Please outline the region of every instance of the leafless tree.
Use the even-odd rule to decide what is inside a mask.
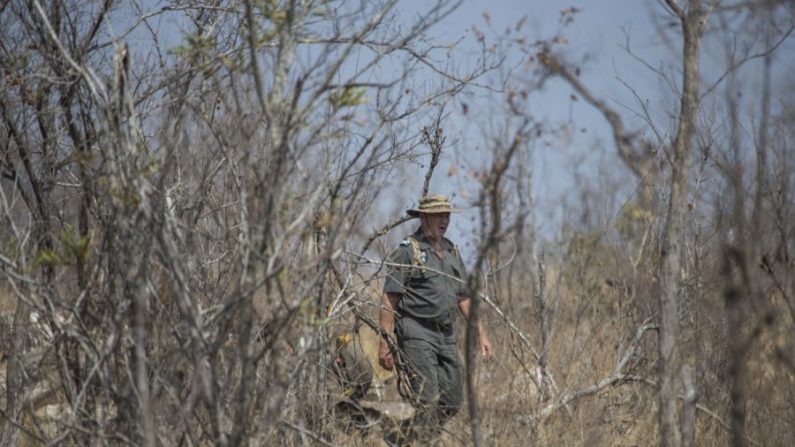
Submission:
[[[550,72],[562,77],[590,104],[600,111],[611,126],[619,156],[642,183],[654,184],[665,180],[667,206],[659,212],[664,218],[659,244],[659,357],[660,440],[663,445],[692,444],[695,398],[687,397],[685,414],[680,414],[679,395],[687,390],[688,397],[695,391],[690,387],[685,391],[680,384],[683,365],[680,321],[688,310],[682,301],[690,280],[682,275],[690,261],[686,259],[688,245],[688,213],[696,206],[690,198],[689,188],[692,181],[691,163],[697,135],[702,148],[706,146],[703,142],[711,140],[698,127],[701,101],[749,60],[768,56],[791,34],[791,26],[771,27],[772,32],[760,53],[750,52],[730,60],[724,73],[713,83],[705,86],[700,71],[701,40],[711,21],[726,25],[727,14],[765,15],[771,11],[784,12],[786,23],[787,7],[774,2],[764,5],[751,2],[712,2],[690,1],[684,3],[666,0],[663,5],[681,32],[681,81],[677,82],[651,67],[672,85],[677,85],[678,109],[675,114],[676,129],[672,141],[661,140],[664,170],[662,175],[653,171],[647,148],[654,148],[655,144],[643,141],[625,127],[620,115],[602,100],[593,95],[575,74],[554,53],[544,48],[538,57]],[[740,288],[753,287],[753,280],[746,276],[731,274],[732,265],[745,265],[746,261],[739,262],[735,254],[741,253],[742,260],[746,255],[745,249],[727,251],[727,276],[724,283],[737,285],[728,287],[729,327],[739,329],[748,319],[735,305]],[[763,111],[759,129],[761,146],[757,146],[757,203],[764,194],[765,163],[767,115],[763,91]],[[744,444],[746,437],[743,427],[743,391],[739,384],[734,392],[731,429],[736,445]],[[737,360],[735,384],[744,383],[742,359],[749,340],[732,334],[732,358]],[[638,97],[639,116],[645,117],[650,129],[648,133],[660,137],[659,125],[646,106]],[[745,190],[738,185],[733,190],[736,211],[745,209],[742,199]],[[749,233],[740,227],[732,230],[736,234],[749,234],[753,246],[761,240],[759,233]],[[740,133],[741,126],[735,118],[728,128]],[[703,177],[705,163],[701,163],[697,172],[699,179]],[[737,108],[731,105],[725,109],[735,116]],[[710,151],[701,152],[704,162],[710,158]],[[730,177],[738,181],[743,175],[735,174]],[[758,214],[754,214],[753,220],[758,226]],[[690,383],[690,374],[685,374],[686,383]],[[747,267],[741,271],[754,270]],[[736,218],[732,222],[744,221]]]
[[[786,1],[653,1],[661,39],[671,44],[679,71],[673,75],[627,50],[678,99],[662,117],[626,82],[643,126],[634,129],[619,111],[590,90],[585,72],[564,59],[564,34],[531,42],[520,20],[494,40],[472,27],[480,51],[476,61],[456,57],[456,43],[435,41],[432,32],[461,2],[440,0],[407,17],[398,1],[366,2],[273,0],[218,2],[172,1],[157,5],[108,1],[7,1],[0,6],[0,273],[0,365],[0,444],[343,445],[333,407],[340,396],[331,373],[336,333],[371,321],[390,233],[406,221],[402,206],[430,190],[446,162],[449,178],[463,178],[454,199],[472,213],[470,247],[472,304],[465,342],[468,415],[452,422],[456,441],[475,444],[563,443],[585,432],[586,411],[621,435],[626,424],[618,411],[639,427],[651,408],[661,408],[648,439],[667,445],[693,445],[716,430],[736,445],[782,443],[793,429],[769,430],[774,422],[747,417],[767,407],[791,416],[795,285],[793,277],[793,103],[775,76],[793,29],[793,9]],[[550,140],[567,144],[571,123],[556,129],[527,99],[554,76],[567,81],[577,97],[600,112],[611,129],[617,159],[636,182],[630,200],[615,204],[615,166],[599,168],[596,187],[583,180],[553,237],[540,236],[534,155]],[[489,324],[498,352],[494,363],[478,363],[475,323],[479,318]],[[718,48],[726,66],[699,66],[700,56]],[[761,84],[746,83],[744,68],[761,62]],[[576,26],[576,8],[563,8],[561,26]],[[465,139],[450,129],[457,119],[468,125]],[[759,382],[769,383],[775,397],[758,397]],[[527,57],[519,62],[505,57],[509,49]],[[470,95],[488,92],[488,107]]]
[[[384,186],[378,179],[387,178],[404,162],[421,156],[424,117],[498,62],[485,53],[482,65],[470,70],[452,70],[437,59],[440,49],[424,34],[459,5],[441,0],[399,27],[395,1],[368,3],[298,1],[174,2],[150,11],[137,3],[51,1],[5,2],[1,11],[3,175],[3,272],[17,305],[5,384],[2,443],[13,445],[23,436],[47,443],[201,444],[233,445],[271,443],[281,439],[329,439],[330,332],[346,315],[330,301],[336,296],[357,295],[366,303],[366,286],[337,281],[347,245],[364,235],[364,217]],[[57,404],[57,415],[42,416],[43,403]],[[433,70],[432,79],[418,80],[415,75],[421,67]]]

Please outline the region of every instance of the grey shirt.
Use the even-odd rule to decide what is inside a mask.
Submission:
[[[412,266],[413,248],[408,240],[403,241],[389,257],[389,262],[403,266],[388,265],[384,288],[384,292],[400,295],[397,311],[400,316],[407,316],[415,319],[442,324],[449,324],[452,320],[450,315],[457,305],[460,298],[464,297],[466,285],[468,278],[466,269],[455,246],[447,239],[443,239],[443,257],[439,257],[428,242],[420,228],[412,236],[419,242],[421,266]]]

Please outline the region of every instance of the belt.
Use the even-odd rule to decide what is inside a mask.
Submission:
[[[438,332],[444,335],[452,335],[454,330],[452,322],[447,321],[442,321],[430,319],[425,319],[419,318],[412,316],[403,316],[400,318],[405,318],[410,319],[416,322],[425,328],[435,332]]]

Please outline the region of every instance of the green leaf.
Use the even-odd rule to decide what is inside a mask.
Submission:
[[[345,107],[351,107],[366,103],[367,99],[365,95],[366,89],[362,87],[357,87],[347,86],[340,92],[334,92],[329,95],[329,100],[332,106],[336,110]]]
[[[60,239],[67,255],[71,256],[78,260],[84,260],[87,256],[90,243],[89,238],[78,235],[71,226],[67,224],[61,231],[60,235]]]
[[[39,252],[34,260],[34,265],[39,266],[47,265],[54,266],[64,264],[64,262],[60,254],[53,250],[41,250]]]

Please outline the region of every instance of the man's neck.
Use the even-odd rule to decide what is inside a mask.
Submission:
[[[430,231],[423,227],[420,228],[426,241],[439,254],[442,250],[442,243],[441,238],[436,238],[432,236]]]

